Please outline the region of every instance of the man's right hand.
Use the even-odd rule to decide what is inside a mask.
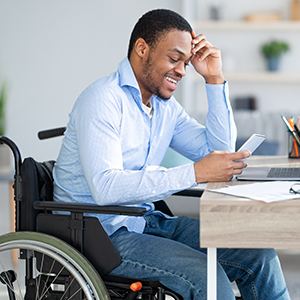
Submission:
[[[213,151],[199,161],[194,163],[194,167],[196,179],[197,183],[211,182],[222,181],[227,181],[231,180],[233,176],[241,174],[243,170],[247,165],[246,161],[236,161],[238,160],[246,158],[251,155],[251,151],[242,151],[233,153],[229,153],[226,151]]]

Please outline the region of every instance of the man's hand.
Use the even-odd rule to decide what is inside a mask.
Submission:
[[[221,54],[220,50],[212,45],[212,44],[208,42],[203,34],[197,36],[193,30],[192,32],[192,44],[194,44],[194,48],[192,50],[193,55],[191,59],[191,63],[194,67],[196,71],[204,77],[206,83],[211,84],[224,84],[224,79],[222,71],[222,67]]]
[[[209,182],[224,181],[228,181],[232,179],[233,175],[241,174],[243,170],[248,164],[244,161],[235,161],[249,157],[251,154],[249,150],[232,153],[228,153],[227,151],[213,151],[199,161],[194,163],[194,167],[196,179],[197,183]]]

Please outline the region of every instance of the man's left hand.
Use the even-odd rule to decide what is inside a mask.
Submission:
[[[222,67],[221,52],[218,48],[214,47],[210,42],[208,42],[203,34],[197,36],[193,30],[192,32],[192,44],[194,44],[194,48],[192,50],[193,56],[191,59],[191,63],[194,67],[196,71],[204,77],[206,83],[211,84],[224,84],[224,79],[222,71]]]

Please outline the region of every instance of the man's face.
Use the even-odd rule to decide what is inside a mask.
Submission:
[[[144,91],[144,95],[150,97],[154,94],[166,100],[170,98],[177,87],[177,84],[185,74],[185,69],[192,55],[191,51],[192,47],[192,37],[190,33],[186,31],[172,30],[165,35],[157,44],[156,46],[150,49],[149,55],[142,68],[142,78],[140,78],[140,83]]]

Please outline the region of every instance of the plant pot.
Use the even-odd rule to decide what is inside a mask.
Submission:
[[[279,70],[280,62],[280,55],[266,55],[265,58],[266,58],[267,68],[268,71],[277,71]]]
[[[0,169],[8,169],[10,166],[11,155],[11,151],[9,147],[6,145],[0,144]]]

